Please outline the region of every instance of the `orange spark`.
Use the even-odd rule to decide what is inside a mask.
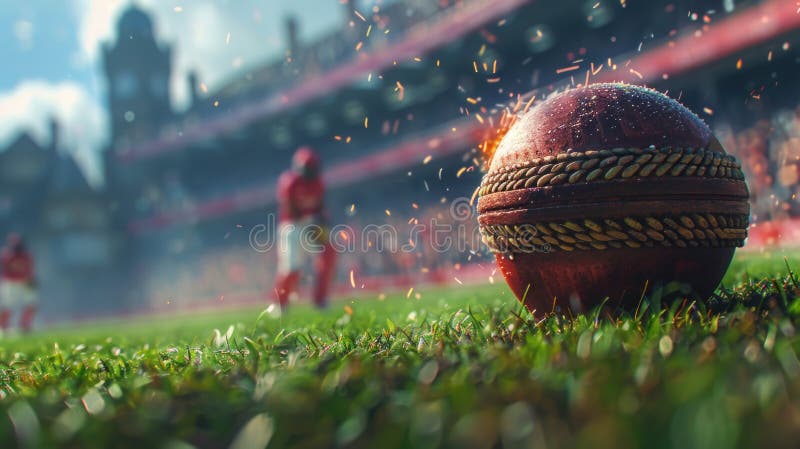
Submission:
[[[560,74],[576,70],[577,70],[581,67],[578,65],[572,65],[572,66],[561,68],[560,68],[556,70],[556,74]]]

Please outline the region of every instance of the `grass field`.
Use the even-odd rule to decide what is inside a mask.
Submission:
[[[322,314],[301,305],[282,318],[259,310],[226,311],[210,314],[111,321],[58,328],[0,341],[0,447],[139,448],[206,448],[351,447],[366,448],[491,447],[689,448],[796,447],[800,438],[800,342],[795,334],[800,314],[800,282],[789,274],[783,253],[738,256],[717,297],[706,305],[643,303],[637,314],[610,319],[597,310],[575,318],[552,316],[540,321],[531,319],[502,283],[437,289],[418,288],[421,299],[401,293],[379,300],[373,297],[338,302]],[[788,267],[800,269],[789,257]]]

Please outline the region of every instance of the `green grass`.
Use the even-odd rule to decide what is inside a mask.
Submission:
[[[0,341],[0,447],[141,448],[215,448],[342,447],[385,448],[408,447],[500,447],[683,448],[796,447],[800,431],[800,365],[796,327],[800,314],[800,283],[788,274],[784,254],[738,256],[718,296],[705,305],[678,303],[671,306],[645,301],[637,314],[608,318],[600,309],[574,318],[552,316],[536,321],[523,310],[502,283],[444,289],[420,288],[421,300],[400,292],[381,301],[373,297],[338,302],[322,314],[301,305],[282,318],[252,310],[95,323],[47,330],[33,335]],[[800,269],[790,258],[788,267]]]

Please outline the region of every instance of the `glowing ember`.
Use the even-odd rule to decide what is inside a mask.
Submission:
[[[403,101],[404,97],[404,86],[398,81],[397,80],[395,91],[398,92],[398,101]]]
[[[484,162],[488,165],[492,158],[499,144],[502,139],[517,120],[518,115],[510,112],[508,109],[504,109],[498,124],[487,130],[487,134],[482,144],[478,146],[484,157]],[[537,97],[533,96],[528,102],[523,109],[523,114],[528,111],[530,107]]]
[[[560,74],[573,71],[578,69],[581,67],[578,65],[573,65],[571,66],[557,69],[555,74]]]

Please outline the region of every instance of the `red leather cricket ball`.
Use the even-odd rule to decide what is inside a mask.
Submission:
[[[684,294],[706,299],[717,287],[729,265],[736,247],[742,246],[746,237],[749,213],[748,192],[739,162],[724,150],[707,125],[684,106],[655,90],[626,84],[596,84],[555,94],[519,118],[500,142],[479,188],[479,225],[484,242],[494,252],[499,268],[514,293],[532,312],[548,313],[556,306],[580,312],[608,300],[625,308],[634,308],[644,294],[655,295],[678,288]]]

